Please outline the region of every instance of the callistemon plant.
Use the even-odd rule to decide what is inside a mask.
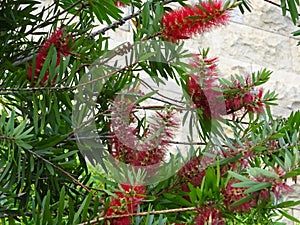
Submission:
[[[248,0],[232,1],[211,0],[200,1],[168,0],[50,0],[45,1],[1,0],[0,5],[0,172],[0,224],[25,224],[44,225],[48,224],[161,225],[254,225],[281,224],[282,215],[300,225],[300,220],[289,214],[288,207],[296,207],[300,201],[285,201],[292,188],[288,179],[299,176],[300,112],[296,111],[287,116],[275,116],[271,107],[277,95],[261,86],[271,79],[271,72],[265,69],[250,74],[246,72],[230,76],[218,61],[227,55],[208,56],[208,50],[201,48],[207,44],[193,40],[188,51],[184,42],[224,25],[229,25],[219,30],[221,36],[230,25],[230,10],[237,6],[243,11],[251,8]],[[281,0],[284,13],[289,8],[293,22],[297,21],[299,0]],[[127,91],[133,87],[150,91],[146,94]],[[220,52],[218,48],[224,42],[211,46],[214,52]],[[223,53],[234,55],[231,48],[223,49]],[[257,21],[254,17],[252,30]],[[235,28],[234,33],[243,32]],[[211,39],[217,38],[213,33]],[[232,68],[237,65],[227,65]]]

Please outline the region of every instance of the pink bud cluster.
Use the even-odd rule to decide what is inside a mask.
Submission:
[[[223,189],[222,193],[224,197],[224,203],[226,207],[230,210],[234,212],[248,212],[252,208],[256,207],[259,200],[266,200],[270,198],[270,192],[272,192],[277,199],[290,192],[293,190],[286,182],[282,181],[281,178],[277,179],[273,177],[267,177],[262,175],[257,177],[252,177],[251,180],[258,182],[270,182],[271,184],[270,188],[266,189],[267,188],[251,193],[252,198],[248,201],[236,206],[232,206],[233,203],[249,196],[249,194],[244,193],[249,187],[233,187],[232,185],[240,181],[235,180],[231,180],[227,185],[225,189]]]
[[[261,113],[263,111],[264,105],[263,100],[262,102],[263,89],[261,88],[257,90],[253,84],[252,83],[250,76],[247,76],[245,80],[245,84],[243,84],[239,81],[235,81],[232,86],[222,86],[223,89],[230,90],[235,90],[232,92],[226,91],[228,92],[224,93],[224,97],[226,100],[226,106],[227,114],[229,114],[239,110],[243,108],[251,112]]]
[[[221,115],[230,114],[243,109],[250,112],[261,113],[265,105],[262,98],[263,93],[263,89],[256,89],[249,76],[246,77],[244,84],[237,80],[232,83],[232,85],[221,85],[217,83],[218,75],[216,62],[217,58],[208,59],[203,54],[201,59],[198,55],[195,55],[192,62],[190,64],[195,68],[197,68],[197,74],[190,75],[187,84],[187,90],[196,108],[201,109],[202,112],[205,119],[218,119]]]
[[[72,41],[72,37],[71,35],[65,36],[62,29],[59,29],[54,31],[52,35],[46,40],[40,48],[36,56],[35,70],[33,74],[33,66],[31,65],[29,66],[28,71],[28,78],[30,81],[37,82],[39,78],[39,76],[43,66],[49,50],[53,44],[55,48],[57,53],[56,66],[60,65],[61,56],[66,56],[70,54],[70,44]],[[40,84],[43,85],[48,81],[49,77],[49,71],[47,70]],[[54,84],[56,77],[54,77],[50,83]],[[32,77],[34,74],[33,78]]]
[[[118,215],[125,215],[135,213],[137,210],[138,205],[142,204],[145,197],[146,190],[144,186],[140,185],[134,186],[129,185],[131,184],[122,184],[121,187],[123,189],[114,193],[117,197],[113,197],[110,202],[108,209],[106,213],[107,216]],[[114,219],[109,219],[110,224],[117,225],[127,225],[131,224],[131,219],[128,215],[127,217],[122,217]]]
[[[208,31],[213,27],[223,25],[227,23],[229,16],[229,14],[227,10],[223,8],[223,2],[216,0],[201,2],[193,6],[185,6],[177,10],[175,10],[165,14],[162,19],[163,35],[165,39],[170,41],[175,42],[181,39],[187,39],[194,35],[198,33],[202,33]]]
[[[262,175],[258,177],[251,177],[252,180],[258,182],[270,182],[271,184],[271,186],[269,190],[263,189],[262,192],[265,193],[269,193],[270,190],[278,200],[280,198],[286,194],[294,190],[281,178],[285,175],[285,172],[280,168],[281,169],[277,169],[274,171],[278,176],[278,178],[264,176]],[[265,198],[270,197],[269,195],[265,194],[264,195]]]

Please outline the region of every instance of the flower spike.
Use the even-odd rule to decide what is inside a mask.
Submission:
[[[163,16],[162,23],[163,31],[162,33],[165,39],[170,41],[175,42],[181,39],[187,39],[194,35],[198,33],[202,33],[208,31],[213,27],[223,25],[227,23],[229,16],[228,10],[224,8],[223,2],[216,0],[212,0],[210,1],[201,2],[196,5],[192,6],[186,6],[180,9],[167,13]]]

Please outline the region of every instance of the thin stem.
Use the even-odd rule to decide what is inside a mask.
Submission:
[[[34,27],[30,30],[24,34],[25,36],[32,33],[34,31],[39,28],[48,23],[54,19],[67,12],[71,9],[77,5],[81,3],[85,6],[84,2],[83,4],[82,1],[83,0],[78,0],[78,1],[74,3],[65,9],[61,12],[51,17],[42,23]]]
[[[97,224],[98,223],[101,221],[109,219],[116,219],[125,217],[140,216],[155,215],[172,213],[176,213],[190,211],[194,211],[198,209],[195,207],[188,207],[186,208],[178,208],[174,209],[162,210],[149,212],[131,213],[133,214],[119,215],[107,216],[101,217],[97,219],[82,223],[78,224],[79,225]]]
[[[108,26],[101,29],[92,33],[90,36],[92,38],[96,38],[94,37],[100,34],[105,34],[108,30],[113,29],[115,29],[124,24],[125,24],[126,21],[136,17],[141,13],[141,10],[139,10],[139,11],[135,13],[124,17],[120,19],[109,25]]]
[[[4,140],[15,141],[16,139],[12,137],[4,136],[0,136],[0,139]]]
[[[142,11],[142,10],[137,11],[137,12],[127,16],[123,17],[111,24],[106,27],[103,28],[97,31],[93,32],[90,36],[92,38],[96,38],[94,37],[100,34],[105,34],[108,30],[113,29],[115,29],[124,24],[125,24],[126,21],[136,17],[140,15]],[[162,3],[165,5],[170,3],[175,1],[173,0],[167,0]]]
[[[269,0],[263,0],[266,2],[276,6],[282,8],[280,4],[274,2]],[[288,11],[290,11],[290,9],[288,8],[285,9]],[[300,13],[297,14],[300,16]]]
[[[183,104],[186,102],[179,101],[173,98],[170,98],[157,92],[156,94],[162,97],[171,101],[172,101]],[[152,87],[146,82],[139,78],[140,81],[146,86],[153,91],[155,91],[153,87]]]
[[[68,138],[68,140],[72,140],[70,141],[77,140],[96,140],[107,139],[111,139],[115,137],[116,136],[110,135],[100,135],[102,136],[92,137],[88,137],[90,136],[84,137],[72,137],[72,136]],[[171,144],[175,144],[188,145],[200,145],[205,146],[208,144],[204,142],[192,142],[176,141],[167,141]],[[222,145],[222,147],[229,147],[226,145]]]
[[[73,182],[81,187],[87,191],[90,192],[91,190],[86,186],[79,181],[69,173],[60,167],[54,164],[40,155],[36,153],[35,152],[28,149],[25,150],[27,151],[35,156],[39,159],[54,167],[54,168],[58,170],[65,175],[70,178]]]

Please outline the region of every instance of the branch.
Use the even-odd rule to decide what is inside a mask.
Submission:
[[[71,9],[77,5],[81,3],[81,4],[85,6],[84,2],[83,4],[82,1],[83,0],[78,0],[78,1],[74,3],[65,9],[61,12],[53,16],[42,23],[33,28],[24,34],[25,36],[31,33],[37,29],[48,23],[52,20],[67,12]]]
[[[143,212],[130,214],[124,215],[117,215],[100,217],[100,218],[86,222],[78,224],[79,225],[83,225],[96,224],[100,222],[101,221],[109,219],[115,219],[127,217],[136,216],[140,216],[155,215],[171,213],[177,213],[179,212],[194,211],[198,209],[195,207],[188,207],[186,208],[180,208],[163,210],[148,212]]]
[[[0,136],[0,139],[4,140],[15,141],[16,139],[12,137],[4,136]]]
[[[80,186],[84,189],[89,192],[91,191],[90,189],[79,181],[69,173],[60,167],[54,164],[48,160],[39,155],[33,151],[32,151],[28,149],[25,150],[27,151],[43,161],[49,164],[71,179],[74,183]]]
[[[101,29],[92,33],[90,36],[92,38],[96,38],[94,37],[100,34],[105,34],[108,30],[113,29],[115,29],[124,24],[125,24],[126,21],[136,17],[139,16],[142,11],[143,10],[140,10],[135,13],[124,17],[116,21],[108,26]],[[174,0],[166,0],[162,3],[165,5],[168,4],[172,2],[174,2]]]
[[[92,38],[96,38],[94,37],[100,34],[106,34],[104,33],[108,31],[108,30],[117,28],[122,25],[125,24],[126,21],[136,17],[141,13],[141,10],[139,10],[139,11],[131,15],[126,16],[116,21],[108,26],[101,29],[92,33],[90,36]]]

